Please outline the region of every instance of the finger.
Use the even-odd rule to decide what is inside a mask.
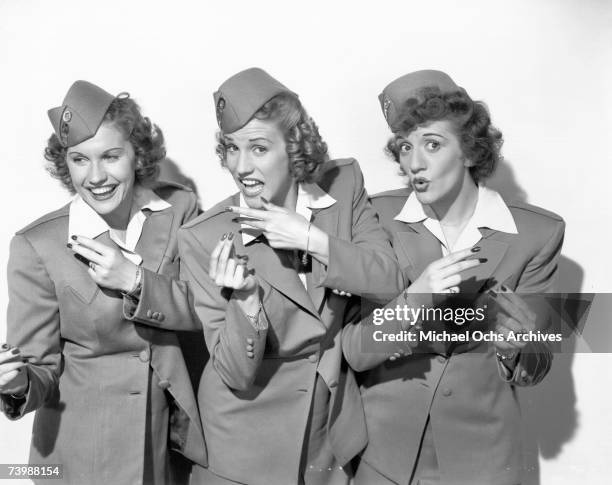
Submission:
[[[437,265],[436,266],[441,269],[461,261],[474,254],[470,248],[467,249],[451,253],[445,257],[440,259],[441,260],[436,261]]]
[[[461,275],[456,274],[441,280],[439,288],[436,292],[454,293],[458,291],[458,287],[462,280]],[[450,291],[452,287],[457,289],[457,291]]]
[[[215,247],[212,252],[210,257],[209,266],[209,276],[213,279],[215,279],[218,272],[218,261],[221,251],[225,244],[225,239],[228,235],[224,234]]]
[[[21,368],[25,366],[25,364],[23,361],[19,360],[18,362],[13,362],[5,363],[0,366],[0,376],[4,377],[8,373],[16,371]],[[9,379],[5,381],[7,382],[11,379]]]
[[[510,302],[518,308],[528,320],[535,316],[533,311],[523,299],[518,295],[510,290],[506,291],[508,292],[496,293],[499,297]]]
[[[20,361],[21,359],[20,349],[18,348],[14,348],[0,353],[0,364],[16,360]]]
[[[77,235],[75,240],[79,245],[94,251],[102,255],[108,255],[112,252],[114,248],[112,248],[106,245],[92,239],[82,236]]]
[[[260,199],[265,210],[275,212],[288,212],[286,211],[288,210],[283,207],[278,206],[270,202],[266,199],[262,197],[260,197]]]
[[[508,330],[512,331],[516,334],[523,333],[524,329],[520,323],[514,319],[502,314],[497,317],[497,327],[503,327]]]
[[[245,225],[251,227],[262,230],[264,230],[265,226],[265,221],[260,220],[251,218],[238,218],[235,220],[241,224],[241,225]]]
[[[267,211],[259,209],[255,209],[244,207],[231,206],[227,208],[235,213],[246,216],[256,219],[261,220],[265,220],[268,216]]]
[[[233,287],[236,271],[237,264],[235,259],[230,256],[227,261],[224,276],[224,286],[229,287]]]
[[[494,293],[494,298],[496,303],[499,308],[509,316],[519,321],[525,321],[529,320],[529,316],[519,307],[511,300],[505,297],[505,294],[501,293]]]
[[[475,267],[479,265],[483,262],[482,259],[472,259],[468,260],[464,260],[454,263],[443,268],[439,270],[438,276],[443,279],[461,272]]]
[[[94,263],[102,265],[106,260],[104,256],[97,252],[84,246],[78,244],[74,244],[70,248],[77,254],[85,258],[90,261],[93,261]]]
[[[218,260],[217,269],[216,281],[218,285],[224,285],[225,281],[226,268],[230,254],[233,244],[228,235],[228,236],[223,242],[223,246],[220,253]]]

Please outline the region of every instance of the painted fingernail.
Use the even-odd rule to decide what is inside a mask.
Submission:
[[[72,235],[71,238],[71,239],[76,241],[77,240],[77,236],[76,235]]]
[[[221,240],[225,240],[228,236],[227,232],[226,234],[225,232],[221,238]]]
[[[471,248],[471,252],[475,253],[480,251],[481,249],[481,247],[477,246],[475,246]]]
[[[478,260],[480,263],[484,263],[488,261],[488,259],[486,258],[478,258]]]
[[[16,355],[20,353],[20,349],[18,348],[14,348],[11,350],[11,354],[14,355]]]
[[[232,241],[234,237],[234,233],[232,232],[228,235],[227,239],[231,241],[231,239]]]
[[[260,197],[261,201],[265,202],[263,203],[268,203],[268,200],[266,198],[262,197]]]
[[[506,292],[509,291],[509,287],[508,289],[505,285],[502,285],[500,286],[501,290]]]
[[[3,350],[7,350],[9,349],[9,345],[7,343],[3,343],[0,347]]]
[[[67,246],[70,250],[72,248],[72,244],[71,243],[67,243],[66,247]]]

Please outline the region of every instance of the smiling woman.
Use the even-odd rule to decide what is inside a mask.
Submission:
[[[29,463],[63,465],[63,483],[187,483],[190,464],[183,456],[204,464],[202,431],[193,392],[176,334],[167,330],[200,330],[191,312],[186,285],[176,279],[178,273],[176,233],[180,225],[198,215],[196,196],[185,188],[155,180],[158,166],[165,154],[162,132],[140,113],[139,107],[126,93],[115,97],[89,82],[77,81],[69,90],[61,106],[48,111],[55,132],[49,139],[44,157],[51,162],[50,171],[75,196],[69,204],[42,217],[17,233],[12,240],[8,271],[9,295],[8,322],[8,343],[0,353],[0,408],[10,419],[17,419],[31,411],[36,411]]]

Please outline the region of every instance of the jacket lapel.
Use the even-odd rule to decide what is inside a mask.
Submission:
[[[163,256],[166,252],[168,246],[174,215],[170,208],[157,212],[153,212],[148,215],[143,227],[141,236],[135,250],[143,259],[143,267],[157,273],[162,263]],[[146,241],[145,245],[142,241]]]
[[[313,214],[311,220],[312,224],[326,233],[331,237],[337,237],[339,212],[338,205],[336,204],[324,209],[313,209]],[[315,308],[320,311],[324,302],[327,292],[327,288],[318,284],[325,270],[322,263],[311,257],[312,263],[312,280],[308,282],[308,292]]]
[[[421,223],[414,223],[410,224],[406,223],[396,222],[400,227],[395,234],[394,244],[400,265],[406,272],[411,281],[415,281],[430,263],[443,257],[440,243],[436,237]]]

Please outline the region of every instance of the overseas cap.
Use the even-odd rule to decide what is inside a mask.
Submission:
[[[233,133],[248,123],[256,112],[267,102],[275,96],[282,93],[288,93],[297,97],[297,95],[260,68],[250,68],[234,75],[225,81],[213,95],[219,127],[226,133]]]
[[[420,70],[402,76],[387,85],[379,96],[379,101],[385,117],[390,128],[393,131],[401,112],[401,108],[407,100],[413,98],[418,101],[422,100],[425,89],[430,90],[438,90],[441,94],[453,92],[466,92],[456,84],[445,72],[434,70]]]
[[[64,147],[70,147],[78,144],[94,136],[102,122],[109,107],[115,97],[97,86],[86,81],[80,80],[74,83],[68,91],[61,106],[48,110],[48,115],[56,135]]]

